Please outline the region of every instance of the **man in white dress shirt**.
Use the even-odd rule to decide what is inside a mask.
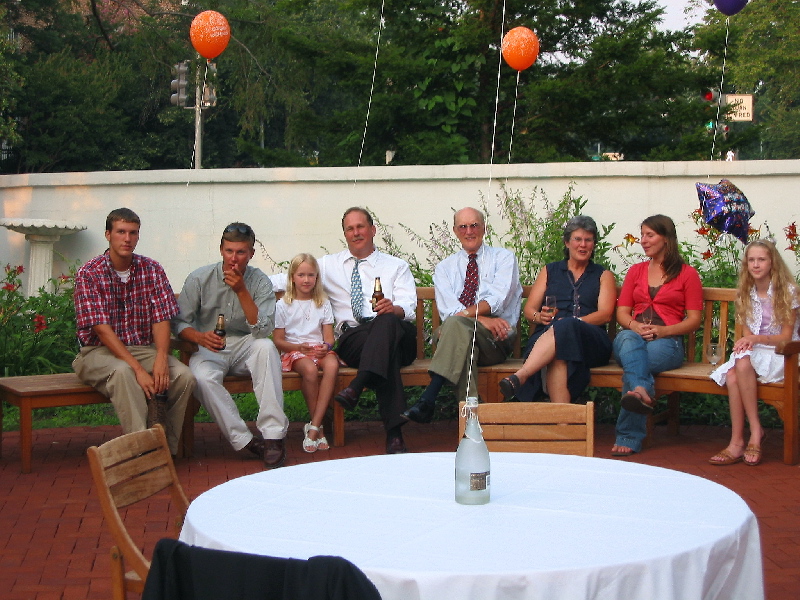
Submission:
[[[468,207],[455,212],[453,231],[461,243],[463,249],[439,262],[434,273],[434,284],[437,307],[442,321],[436,350],[430,365],[431,382],[413,407],[404,413],[405,418],[422,423],[431,422],[437,397],[443,385],[448,382],[456,386],[457,400],[462,401],[467,396],[477,396],[476,373],[475,366],[486,366],[502,363],[509,355],[519,316],[522,291],[516,257],[509,250],[487,246],[483,243],[485,231],[485,218],[481,211]]]
[[[416,329],[411,322],[415,319],[416,297],[416,286],[408,264],[403,260],[378,251],[373,242],[376,231],[371,214],[363,208],[352,207],[343,214],[342,225],[348,249],[338,253],[324,256],[319,261],[321,282],[331,302],[336,323],[337,353],[348,366],[358,369],[356,377],[334,399],[348,410],[355,407],[364,388],[369,387],[375,390],[381,416],[387,433],[386,452],[391,454],[407,452],[400,428],[407,420],[402,416],[407,407],[399,368],[412,363],[416,355]],[[370,301],[376,278],[380,278],[384,297],[373,305]]]

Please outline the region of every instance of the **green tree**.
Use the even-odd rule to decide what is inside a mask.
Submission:
[[[740,13],[728,19],[714,8],[707,10],[703,24],[696,29],[696,46],[702,50],[702,60],[720,74],[725,55],[727,30],[727,59],[725,63],[725,93],[754,93],[754,112],[756,127],[746,124],[734,124],[734,131],[749,134],[741,143],[743,157],[771,159],[800,159],[800,55],[797,50],[800,39],[800,5],[796,2],[785,2],[778,0],[761,0],[747,4]]]
[[[16,101],[22,81],[14,66],[12,58],[16,50],[14,46],[9,28],[5,26],[6,9],[0,5],[0,139],[9,144],[18,143],[20,139],[16,130],[15,111]]]

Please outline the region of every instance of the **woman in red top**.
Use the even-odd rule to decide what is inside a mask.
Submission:
[[[640,243],[649,260],[632,266],[626,275],[617,305],[616,318],[623,329],[614,340],[614,356],[623,369],[622,405],[616,427],[616,442],[612,449],[613,456],[627,456],[640,451],[646,432],[647,415],[652,412],[655,401],[654,374],[681,366],[684,357],[683,336],[697,329],[701,323],[702,301],[702,285],[697,271],[685,263],[679,252],[675,225],[671,218],[663,215],[654,215],[642,221]]]

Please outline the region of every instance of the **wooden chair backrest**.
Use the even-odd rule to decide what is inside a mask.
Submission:
[[[141,552],[140,545],[133,541],[120,515],[120,509],[146,499],[164,490],[169,490],[172,501],[172,508],[178,515],[176,522],[176,536],[180,530],[189,502],[179,482],[163,429],[159,424],[150,429],[123,435],[99,446],[93,446],[87,449],[89,464],[103,514],[122,559],[120,563],[125,580],[118,582],[114,575],[114,586],[129,584],[131,591],[141,590],[150,568],[150,563]],[[124,573],[125,563],[132,569],[132,573]],[[115,588],[114,597],[124,597],[124,590],[120,596]]]
[[[478,416],[483,432],[483,436],[490,451],[523,452],[536,452],[593,456],[594,450],[594,403],[580,404],[561,404],[538,402],[503,402],[501,403],[483,403],[478,405]],[[463,435],[465,426],[464,401],[459,405],[459,440]]]

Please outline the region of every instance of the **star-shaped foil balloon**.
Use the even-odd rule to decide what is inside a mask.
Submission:
[[[717,184],[696,183],[697,191],[704,220],[708,224],[721,232],[731,234],[747,245],[748,240],[749,224],[750,218],[755,215],[748,200],[739,188],[727,179],[723,179]]]

